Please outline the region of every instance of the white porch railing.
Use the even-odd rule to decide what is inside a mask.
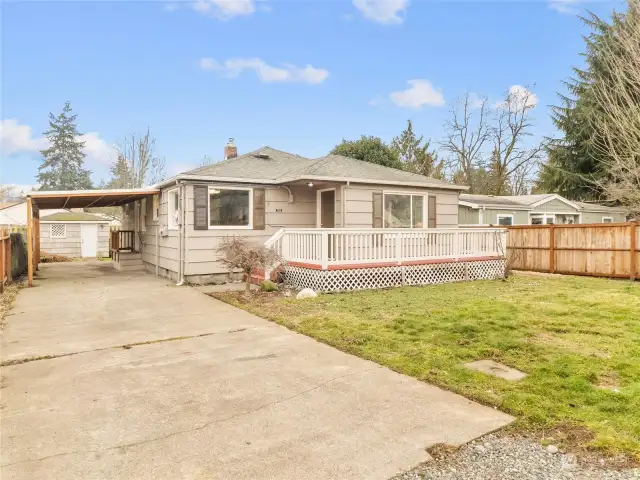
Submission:
[[[429,260],[447,259],[456,260],[474,257],[505,257],[507,229],[500,228],[460,229],[456,228],[448,229],[317,229],[281,229],[264,244],[268,247],[274,248],[285,261],[309,264],[325,269],[331,266],[367,264],[399,264]]]

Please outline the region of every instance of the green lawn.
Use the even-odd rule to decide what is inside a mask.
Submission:
[[[518,417],[516,427],[543,436],[579,430],[578,444],[640,459],[640,283],[576,277],[553,277],[515,276],[506,281],[488,281],[328,295],[301,301],[283,297],[258,294],[248,299],[236,293],[215,295],[221,299],[348,352],[501,409]],[[492,359],[526,372],[530,376],[519,382],[509,382],[462,368],[462,363],[478,359]]]

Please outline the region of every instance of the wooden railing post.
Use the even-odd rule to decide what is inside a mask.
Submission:
[[[329,247],[328,242],[329,236],[327,231],[323,231],[321,234],[321,266],[325,271],[328,267],[329,255]]]
[[[636,254],[637,256],[636,248],[637,250],[636,241],[636,229],[637,225],[635,221],[629,222],[630,236],[630,280],[633,281],[635,280],[637,275],[636,266]]]
[[[549,273],[555,273],[556,268],[555,255],[555,233],[554,224],[550,224],[549,229]]]
[[[397,232],[395,234],[395,259],[398,265],[402,263],[402,240],[401,233]]]

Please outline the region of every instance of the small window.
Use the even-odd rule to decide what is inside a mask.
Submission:
[[[178,229],[179,224],[180,212],[179,200],[178,189],[175,189],[168,192],[167,201],[168,199],[168,211],[167,209],[168,217],[168,229]]]
[[[542,225],[543,223],[543,218],[541,217],[532,217],[531,220],[531,224],[534,225]]]
[[[424,228],[424,196],[420,195],[394,194],[384,194],[384,228]]]
[[[553,216],[545,216],[544,221],[545,224],[554,224],[555,222],[555,217]]]
[[[514,224],[513,222],[514,220],[513,215],[506,215],[502,214],[504,215],[497,215],[498,225],[503,226],[510,226]]]
[[[209,228],[216,228],[235,227],[240,228],[251,228],[252,222],[252,189],[209,188]]]
[[[602,223],[613,223],[613,217],[602,217]]]
[[[53,238],[66,238],[66,224],[51,224],[50,229],[50,237]]]
[[[157,221],[159,217],[159,210],[160,206],[159,195],[157,194],[152,196],[152,200],[153,199],[152,203],[153,209],[152,216],[153,214],[153,221]]]

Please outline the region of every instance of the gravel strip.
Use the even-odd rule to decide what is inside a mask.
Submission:
[[[534,441],[524,438],[500,436],[495,434],[486,436],[462,447],[456,452],[426,463],[409,472],[396,476],[391,480],[513,480],[632,480],[640,479],[640,469],[626,470],[615,470],[579,465],[575,455],[562,453],[554,446],[544,447]]]

